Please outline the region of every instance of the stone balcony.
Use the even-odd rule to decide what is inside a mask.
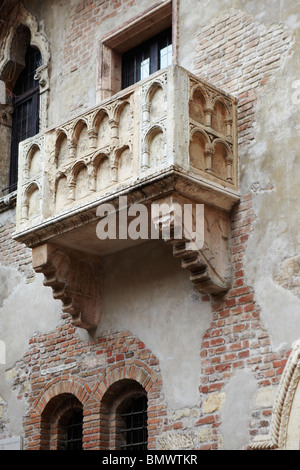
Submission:
[[[95,258],[101,265],[101,257],[135,243],[131,240],[101,240],[96,236],[97,208],[104,203],[112,203],[117,210],[120,196],[128,196],[128,206],[138,203],[197,203],[205,206],[205,229],[203,249],[192,254],[185,251],[178,240],[173,240],[173,254],[181,258],[183,267],[191,271],[191,279],[200,291],[217,294],[229,288],[231,271],[228,246],[230,238],[229,212],[238,199],[237,123],[236,118],[237,104],[234,98],[192,75],[181,67],[171,66],[104,101],[96,107],[72,119],[21,143],[20,147],[17,219],[15,238],[33,249],[33,263],[35,270],[45,273],[45,283],[51,286],[78,324],[88,328],[98,323],[99,317],[82,320],[84,314],[75,312],[70,293],[66,301],[66,279],[62,282],[58,279],[56,261],[50,262],[51,254],[58,252],[75,273],[78,262],[70,262],[76,258],[94,269]],[[90,286],[82,297],[89,297],[94,288]],[[90,311],[98,311],[98,299],[93,307],[89,306]],[[76,305],[85,303],[81,299]]]

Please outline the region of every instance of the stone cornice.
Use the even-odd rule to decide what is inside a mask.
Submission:
[[[200,182],[192,177],[177,169],[170,168],[165,171],[143,181],[139,180],[133,184],[126,187],[117,192],[94,200],[45,220],[36,226],[32,226],[26,230],[13,234],[13,238],[31,248],[48,241],[55,241],[55,237],[64,233],[69,232],[90,223],[96,222],[99,219],[96,214],[97,207],[102,204],[109,203],[117,206],[119,197],[127,194],[129,204],[148,203],[160,196],[176,191],[183,196],[189,197],[199,203],[203,203],[229,211],[239,200],[239,193],[221,187],[217,188],[206,181]]]

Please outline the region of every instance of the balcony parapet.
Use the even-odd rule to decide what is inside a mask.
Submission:
[[[194,76],[180,66],[171,66],[104,101],[96,107],[72,119],[21,143],[20,152],[16,233],[13,237],[33,249],[34,265],[37,272],[44,272],[46,285],[51,285],[56,293],[60,285],[69,285],[68,277],[61,282],[54,274],[55,266],[51,255],[57,251],[61,254],[53,259],[73,260],[72,251],[81,253],[80,259],[84,262],[84,253],[97,258],[99,262],[101,257],[126,246],[122,242],[106,243],[96,238],[97,210],[100,204],[111,203],[118,209],[118,197],[126,195],[129,205],[178,200],[180,204],[188,201],[205,205],[205,237],[203,249],[188,254],[177,240],[173,242],[173,255],[182,259],[182,267],[191,271],[191,279],[199,290],[211,294],[218,294],[229,289],[231,268],[229,257],[230,224],[229,215],[232,208],[239,200],[238,187],[237,130],[237,103],[236,99]],[[100,317],[96,315],[94,322],[86,315],[78,310],[78,305],[84,305],[85,294],[72,303],[64,288],[60,296],[66,303],[66,311],[76,312],[76,324],[94,327]],[[76,266],[75,262],[68,261],[65,266]],[[93,308],[100,304],[98,296]],[[90,262],[87,272],[94,268]],[[44,254],[40,264],[40,253]],[[68,292],[72,292],[72,287],[68,287]]]
[[[177,66],[172,66],[104,101],[97,107],[63,124],[57,126],[21,143],[20,152],[17,222],[16,237],[22,239],[22,232],[37,228],[42,224],[63,214],[131,188],[171,169],[191,178],[198,183],[200,196],[209,203],[229,211],[238,196],[236,112],[236,100]]]

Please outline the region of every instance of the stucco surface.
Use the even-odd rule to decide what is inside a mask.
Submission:
[[[16,393],[11,389],[7,371],[14,367],[17,361],[20,360],[28,348],[30,338],[37,332],[49,332],[57,326],[60,316],[60,302],[54,301],[50,289],[45,289],[42,282],[44,276],[38,276],[34,282],[27,284],[25,280],[15,268],[0,266],[0,339],[5,345],[5,364],[0,364],[0,395],[8,406],[8,415],[9,419],[8,426],[12,435],[19,435],[22,431],[22,421],[26,408],[26,403],[17,399]]]

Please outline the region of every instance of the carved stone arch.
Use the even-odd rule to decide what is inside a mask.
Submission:
[[[76,161],[76,162],[73,166],[70,173],[70,180],[71,182],[76,181],[78,174],[83,168],[87,168],[87,165],[85,161],[83,160],[78,160],[80,161]]]
[[[212,146],[213,148],[212,167],[213,174],[222,179],[229,182],[233,182],[233,176],[232,172],[233,166],[233,155],[232,150],[229,144],[224,140],[219,138],[214,140]]]
[[[90,150],[91,144],[90,146],[89,131],[89,125],[87,120],[83,118],[78,118],[75,122],[70,132],[70,137],[72,152],[73,156],[79,158]]]
[[[41,204],[41,190],[39,184],[35,181],[31,181],[24,191],[22,201],[22,219],[32,219],[39,216],[41,211],[40,202]]]
[[[42,162],[34,161],[32,161],[37,159],[36,154],[41,152],[41,150],[38,144],[34,143],[29,149],[26,156],[25,165],[25,178],[29,178],[36,175],[40,170],[40,166],[42,166],[38,164]]]
[[[82,129],[85,127],[88,129],[88,123],[86,119],[83,118],[85,117],[79,117],[74,123],[72,128],[70,132],[71,134],[71,141],[72,143],[77,145]]]
[[[143,119],[144,123],[157,121],[164,115],[166,110],[167,96],[167,91],[165,81],[157,79],[151,83],[145,94],[143,108]]]
[[[98,108],[94,115],[92,119],[91,126],[95,129],[97,130],[100,124],[104,117],[108,117],[108,119],[111,119],[113,117],[107,108],[103,107],[99,107],[101,108]]]
[[[117,148],[116,155],[116,164],[118,175],[118,181],[121,182],[127,179],[131,176],[132,176],[133,166],[133,162],[132,147],[130,143],[128,144],[130,145],[124,145],[118,149]]]
[[[69,199],[75,200],[80,199],[88,194],[90,190],[89,179],[88,164],[83,160],[78,160],[73,166],[70,173],[69,180]],[[79,182],[80,173],[82,177]]]
[[[231,136],[231,130],[232,118],[228,104],[223,97],[216,95],[212,102],[213,111],[212,112],[212,116],[211,127],[223,135]]]
[[[195,84],[190,87],[190,89],[189,96],[191,101],[195,95],[195,94],[199,93],[203,97],[205,105],[207,106],[211,106],[212,104],[212,100],[210,95],[207,89],[200,83],[193,83]]]
[[[6,25],[3,25],[6,31],[0,45],[0,86],[6,91],[4,98],[0,104],[0,111],[4,117],[5,126],[1,126],[2,140],[1,156],[3,161],[3,165],[4,171],[1,180],[1,189],[11,190],[9,179],[11,155],[11,136],[13,120],[13,97],[12,92],[18,78],[25,65],[25,58],[27,47],[30,45],[38,49],[41,54],[41,65],[37,68],[35,79],[39,81],[39,130],[43,131],[47,128],[48,122],[49,75],[50,61],[50,48],[46,37],[39,29],[39,24],[37,18],[29,11],[24,7],[23,2],[18,2],[18,4],[12,11]],[[18,37],[20,40],[17,46],[16,42]]]
[[[70,143],[68,135],[65,129],[59,128],[58,128],[56,132],[55,148],[54,152],[55,166],[57,169],[65,164],[69,157],[70,149]]]
[[[143,152],[142,159],[142,164],[143,168],[150,168],[153,163],[157,165],[161,164],[164,160],[166,156],[166,132],[163,126],[158,124],[155,124],[147,131],[143,140],[142,151]]]
[[[190,134],[190,142],[189,149],[190,165],[195,168],[205,171],[210,172],[212,171],[212,162],[213,148],[209,136],[204,129],[196,127],[192,127]]]
[[[111,119],[113,119],[117,122],[121,121],[120,120],[121,115],[125,107],[129,105],[131,110],[132,115],[133,115],[132,106],[132,101],[130,96],[117,103],[117,106],[114,108]]]
[[[134,115],[131,97],[127,97],[129,98],[122,100],[119,105],[115,109],[114,118],[114,122],[111,122],[112,128],[112,138],[115,138],[116,145],[118,145],[118,141],[122,143],[131,141],[134,123],[133,121]]]
[[[226,118],[230,118],[231,117],[230,106],[229,104],[223,96],[217,95],[212,98],[212,105],[214,109],[217,105],[219,103],[223,105],[226,112]]]
[[[54,184],[53,201],[56,207],[56,210],[60,210],[65,206],[68,201],[69,192],[68,185],[68,178],[66,173],[61,171],[58,171]]]
[[[110,155],[102,151],[98,151],[94,153],[91,163],[91,169],[92,167],[91,176],[91,189],[97,191],[101,191],[107,188],[111,183],[113,178],[112,176]]]
[[[165,94],[167,93],[167,89],[165,81],[157,78],[152,81],[145,94],[145,101],[146,103],[150,103],[154,95],[158,88],[161,88]]]
[[[212,150],[211,140],[207,132],[203,129],[201,127],[191,126],[190,135],[190,142],[192,141],[194,136],[198,134],[203,135],[205,142],[205,148],[208,152],[211,148]]]
[[[195,85],[191,88],[190,93],[189,112],[191,119],[198,123],[206,125],[210,127],[211,123],[212,108],[213,108],[211,99],[209,95],[204,88],[200,85]]]
[[[112,131],[111,126],[111,122],[113,118],[112,114],[109,109],[105,108],[100,108],[95,115],[92,121],[91,127],[94,129],[96,142],[95,144],[96,148],[101,148],[101,149],[109,147],[111,144],[111,137]]]
[[[23,3],[20,3],[11,14],[14,21],[7,33],[6,37],[3,42],[2,50],[0,50],[0,79],[6,83],[6,89],[10,92],[22,68],[22,63],[20,63],[20,59],[14,50],[14,43],[18,29],[23,28],[27,29],[30,33],[29,44],[39,50],[41,54],[42,60],[41,66],[37,69],[36,78],[39,82],[40,86],[40,130],[46,129],[47,125],[47,113],[49,85],[50,61],[50,49],[48,41],[46,37],[39,29],[39,23],[36,17],[24,7]]]

